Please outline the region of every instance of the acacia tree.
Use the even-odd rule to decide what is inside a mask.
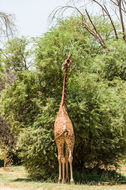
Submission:
[[[1,114],[0,115],[0,147],[4,153],[3,152],[4,158],[4,166],[6,166],[6,153],[10,150],[11,150],[15,147],[16,139],[11,131],[10,126],[3,118]],[[14,34],[15,30],[14,18],[13,15],[5,13],[5,12],[0,11],[0,41],[3,42],[1,41],[6,38],[8,39],[11,35],[11,38]],[[4,88],[5,88],[5,84],[11,84],[14,78],[14,76],[10,73],[5,73],[5,70],[3,66],[2,58],[3,52],[1,48],[0,51],[0,99],[1,97],[1,93]]]
[[[96,21],[92,19],[92,15],[90,12],[89,14],[88,8],[92,6],[93,7],[95,6],[98,11],[100,12],[99,15],[100,16],[108,20],[111,25],[115,39],[123,38],[123,39],[126,43],[126,29],[125,25],[126,17],[126,1],[124,0],[111,0],[107,1],[101,0],[91,0],[87,1],[83,1],[84,4],[80,6],[78,6],[74,3],[77,1],[72,1],[75,2],[71,5],[67,5],[58,7],[52,12],[50,16],[53,20],[57,15],[62,14],[62,16],[64,12],[69,9],[74,10],[74,12],[80,15],[81,17],[81,22],[80,24],[83,29],[88,31],[97,41],[105,50],[107,47],[106,41],[102,35],[101,31],[98,30]],[[94,15],[96,13],[93,8],[94,13],[93,14]],[[118,28],[117,24],[117,22],[120,26]],[[81,1],[81,0],[78,2],[80,3]],[[90,3],[92,4],[87,4]]]

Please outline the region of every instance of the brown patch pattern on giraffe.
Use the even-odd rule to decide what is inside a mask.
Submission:
[[[71,176],[70,182],[73,183],[74,183],[73,174],[72,164],[73,158],[73,152],[75,140],[74,132],[71,120],[70,119],[67,112],[67,88],[68,74],[70,66],[71,63],[70,58],[72,54],[71,53],[65,61],[64,67],[65,71],[64,78],[62,96],[61,103],[54,126],[54,135],[58,151],[58,155],[59,171],[59,182],[63,181],[62,182],[64,183],[69,181],[68,172],[68,162],[70,165],[70,178]],[[65,173],[65,167],[66,169],[66,176]],[[61,172],[62,170],[62,174]]]

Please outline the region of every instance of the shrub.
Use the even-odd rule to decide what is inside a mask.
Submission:
[[[40,128],[40,126],[38,129],[34,129],[34,130],[30,128],[25,131],[25,133],[21,133],[20,139],[19,142],[19,147],[21,150],[20,157],[21,157],[24,164],[30,175],[31,176],[35,178],[40,178],[45,180],[46,179],[50,178],[50,173],[54,173],[52,177],[57,176],[57,167],[58,165],[56,159],[56,147],[53,145],[49,146],[51,141],[52,141],[52,136],[51,132],[43,127],[44,128]]]

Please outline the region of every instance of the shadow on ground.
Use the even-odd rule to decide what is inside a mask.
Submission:
[[[11,181],[16,182],[34,182],[32,181],[36,182],[35,181],[37,182],[38,180],[31,179],[29,178],[30,179],[24,178],[18,178]]]
[[[114,170],[110,171],[103,170],[101,169],[95,170],[89,169],[85,169],[83,172],[77,171],[74,172],[74,178],[76,183],[85,184],[97,185],[98,184],[112,184],[110,185],[119,184],[126,184],[126,176],[122,175],[124,174],[119,173]]]
[[[122,174],[115,171],[98,171],[100,172],[96,171],[86,170],[84,172],[76,171],[74,173],[75,184],[81,184],[96,185],[100,184],[107,185],[124,184],[126,184],[126,176],[123,176]],[[48,183],[50,182],[57,183],[57,182],[56,178],[55,180],[50,180],[52,179],[45,180],[41,178],[40,180],[40,177],[38,181],[38,179],[26,178],[18,178],[12,181],[15,182],[27,182],[25,183],[34,182],[48,182]]]

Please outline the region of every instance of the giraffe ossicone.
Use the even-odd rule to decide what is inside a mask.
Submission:
[[[74,132],[71,120],[70,119],[67,112],[67,86],[69,69],[71,64],[71,60],[70,59],[72,54],[70,53],[68,57],[65,61],[64,66],[64,77],[62,95],[61,102],[58,114],[57,115],[56,120],[54,126],[54,135],[58,151],[58,155],[59,171],[59,180],[58,178],[59,183],[63,182],[64,183],[69,181],[68,166],[69,164],[70,166],[70,182],[74,184],[73,173],[72,163],[73,159],[73,152],[75,140]]]

